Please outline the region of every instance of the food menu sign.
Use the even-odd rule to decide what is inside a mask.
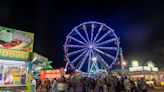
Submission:
[[[5,27],[0,26],[0,48],[11,49],[24,51],[28,52],[32,52],[33,51],[34,37],[34,33],[26,32],[18,30]]]
[[[7,69],[4,70],[4,77],[3,81],[4,79],[3,85],[25,85],[26,83],[26,74],[27,70],[26,72],[26,67],[21,66],[23,67],[13,66],[9,66],[5,68]]]
[[[27,77],[28,67],[24,61],[23,63],[19,61],[2,60],[0,60],[0,61],[1,61],[0,66],[0,86],[11,86],[16,85],[14,86],[22,85],[26,85],[27,81]],[[10,63],[8,62],[12,62],[12,64]]]

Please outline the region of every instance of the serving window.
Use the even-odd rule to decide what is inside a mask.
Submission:
[[[27,81],[28,69],[28,64],[26,62],[22,61],[6,60],[0,60],[0,86],[21,86],[25,85]]]

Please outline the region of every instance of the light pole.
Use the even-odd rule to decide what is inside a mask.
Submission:
[[[123,65],[124,60],[123,55],[123,51],[121,47],[120,48],[120,57],[121,69],[124,70],[124,63]]]
[[[123,68],[124,70],[127,64],[127,62],[125,61],[122,62]]]

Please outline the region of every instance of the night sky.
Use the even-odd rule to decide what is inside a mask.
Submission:
[[[57,2],[56,0],[41,0],[33,1],[26,0],[26,3],[24,0],[16,1],[4,0],[0,0],[0,25],[3,26],[21,30],[35,33],[35,38],[34,51],[47,57],[51,60],[54,61],[53,66],[57,68],[65,65],[65,62],[63,60],[63,45],[65,41],[66,36],[71,30],[75,26],[83,22],[90,21],[97,21],[102,22],[106,24],[112,28],[120,39],[120,44],[123,49],[124,57],[127,62],[135,59],[141,62],[145,62],[151,60],[156,63],[157,66],[164,66],[164,23],[164,4],[158,0],[146,0],[148,1],[140,0],[132,0],[128,1],[120,0],[121,1],[115,0],[98,0],[100,1],[92,0],[81,0],[83,1],[78,0],[72,1],[74,0],[57,0],[61,2]]]

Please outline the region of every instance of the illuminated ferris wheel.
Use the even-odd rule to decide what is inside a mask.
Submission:
[[[67,35],[66,40],[64,46],[64,51],[65,57],[67,61],[67,65],[66,66],[69,64],[70,65],[75,69],[80,72],[86,74],[96,74],[108,70],[106,69],[110,69],[117,59],[117,58],[119,54],[119,42],[118,38],[114,32],[115,31],[106,25],[106,24],[94,21],[89,21],[91,22],[85,22],[73,28],[71,32]]]

